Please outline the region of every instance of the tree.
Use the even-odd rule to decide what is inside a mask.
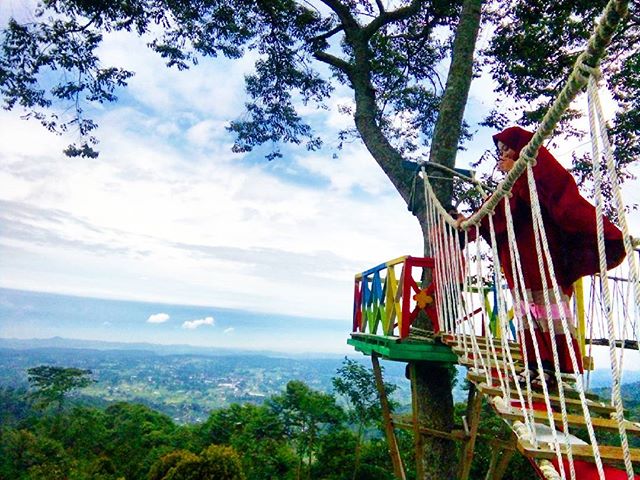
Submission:
[[[132,72],[100,64],[97,51],[104,34],[116,30],[134,30],[141,35],[159,34],[148,44],[173,66],[183,69],[205,57],[221,55],[238,59],[250,50],[258,54],[254,74],[247,77],[248,102],[244,119],[233,121],[228,128],[237,135],[234,150],[243,153],[267,142],[274,147],[267,157],[273,159],[283,154],[277,145],[282,143],[303,144],[315,150],[323,143],[297,111],[299,105],[310,103],[322,107],[336,85],[347,84],[353,91],[354,105],[351,109],[355,128],[342,132],[342,138],[359,137],[406,203],[414,210],[426,240],[427,228],[422,189],[414,189],[414,172],[403,168],[403,160],[423,158],[431,145],[430,160],[452,167],[463,129],[462,118],[473,71],[473,54],[479,25],[482,0],[410,0],[387,8],[382,1],[371,2],[363,0],[276,1],[216,0],[193,2],[158,0],[135,0],[120,2],[97,0],[45,0],[36,14],[36,22],[20,24],[12,19],[3,34],[0,62],[0,91],[8,108],[20,107],[52,131],[78,130],[84,141],[67,149],[67,154],[96,157],[95,140],[91,134],[97,125],[83,113],[87,104],[114,101],[116,88],[125,85]],[[434,466],[434,476],[452,476],[451,442],[431,437],[425,448],[443,460],[447,473]],[[441,430],[452,423],[452,405],[426,420],[428,426]],[[70,118],[48,113],[48,108],[60,101],[69,103],[74,114]],[[453,60],[444,89],[436,67],[449,57]],[[437,187],[442,202],[450,204],[451,182],[441,182]],[[59,82],[44,86],[52,70],[66,73]],[[451,387],[444,381],[422,390],[428,392]],[[433,374],[418,379],[429,386]]]
[[[44,365],[27,369],[28,380],[32,387],[36,389],[34,396],[39,399],[45,407],[57,402],[58,410],[62,409],[65,396],[74,390],[89,386],[93,381],[90,377],[92,371],[83,369],[49,366]]]
[[[288,472],[293,471],[296,461],[294,453],[288,444],[283,421],[272,409],[265,405],[240,404],[232,404],[230,407],[213,411],[205,423],[198,427],[197,435],[203,447],[210,444],[227,445],[242,453],[242,466],[248,480],[273,480],[286,478]]]
[[[70,458],[66,455],[63,447],[56,441],[46,437],[34,434],[27,430],[20,430],[6,429],[0,437],[0,478],[23,479],[41,479],[62,480],[69,477]]]
[[[350,408],[347,413],[350,422],[356,426],[356,440],[354,460],[353,478],[357,478],[358,470],[360,465],[361,447],[365,431],[373,423],[381,419],[380,395],[377,389],[373,372],[357,362],[345,357],[342,366],[337,369],[337,374],[332,380],[335,392],[347,399]],[[397,387],[391,384],[385,384],[386,395],[391,395]]]
[[[297,478],[301,479],[303,460],[307,459],[307,477],[310,478],[311,465],[317,446],[318,437],[324,432],[341,424],[345,414],[337,404],[333,396],[311,389],[302,381],[289,381],[283,394],[274,396],[269,399],[268,404],[273,411],[280,417],[284,424],[287,436],[295,443],[298,456],[298,467]]]
[[[179,431],[170,418],[143,405],[119,402],[109,406],[105,411],[105,426],[107,430],[107,444],[103,446],[105,452],[113,461],[117,467],[118,473],[126,478],[138,479],[144,477],[159,457],[184,446],[179,444],[178,435]]]
[[[225,446],[211,445],[198,455],[185,451],[176,451],[161,457],[152,468],[149,475],[149,480],[245,480],[239,456],[233,448]]]

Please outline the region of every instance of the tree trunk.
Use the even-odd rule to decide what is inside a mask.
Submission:
[[[464,111],[472,78],[474,50],[480,23],[482,0],[465,0],[455,38],[452,55],[452,61],[432,142],[430,160],[452,168],[455,164]],[[427,427],[441,431],[450,432],[454,425],[453,416],[452,375],[449,365],[438,363],[422,362],[416,364],[416,390],[419,423]],[[452,441],[426,435],[423,439],[423,465],[426,479],[455,479],[456,466],[455,447]],[[452,181],[442,181],[433,186],[440,201],[446,208],[451,205]],[[428,242],[426,222],[420,221],[423,232],[425,255],[429,255],[430,249]]]
[[[405,201],[410,203],[413,175],[402,168],[402,157],[386,138],[377,122],[376,93],[371,83],[370,68],[371,54],[366,36],[361,28],[342,10],[335,11],[342,19],[347,42],[353,48],[354,64],[344,70],[354,90],[356,108],[355,113],[355,124],[366,147]],[[482,0],[464,0],[453,46],[452,60],[432,143],[430,160],[450,167],[454,166],[464,111],[473,74],[473,56],[480,23]],[[449,365],[422,362],[416,366],[417,415],[423,426],[449,432],[453,426],[453,406],[451,372]],[[453,478],[456,470],[455,448],[451,441],[433,437],[425,437],[423,441],[424,449],[423,462],[425,479],[436,479],[440,480]],[[425,255],[429,256],[429,249],[423,191],[419,187],[416,192],[422,204],[414,211],[423,231]],[[441,203],[447,207],[451,204],[452,184],[450,180],[434,185]]]
[[[465,0],[463,6],[453,45],[452,60],[448,74],[446,86],[442,99],[432,141],[429,161],[453,168],[454,166],[461,133],[464,113],[470,87],[473,76],[473,57],[480,24],[483,0]],[[450,206],[452,191],[452,181],[440,181],[435,188],[441,203],[446,207]]]

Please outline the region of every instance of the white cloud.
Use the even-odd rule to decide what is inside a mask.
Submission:
[[[204,325],[206,325],[213,326],[215,322],[213,317],[206,317],[206,318],[187,321],[186,321],[182,324],[182,328],[186,329],[190,329],[192,330]]]
[[[148,323],[163,323],[167,322],[170,318],[169,314],[163,313],[156,313],[158,314],[153,314],[148,317],[147,322]]]
[[[223,332],[224,334],[228,334],[232,333],[235,329],[233,327],[230,327],[226,328]]]
[[[52,136],[37,123],[19,120],[19,112],[0,111],[0,186],[0,199],[13,208],[0,208],[0,255],[3,259],[0,286],[112,298],[212,306],[350,321],[353,274],[404,254],[421,255],[421,229],[380,168],[359,143],[349,144],[333,160],[331,147],[317,152],[297,151],[283,159],[268,162],[232,152],[223,125],[241,113],[243,74],[247,61],[220,64],[207,60],[187,72],[170,71],[141,41],[120,32],[105,48],[105,65],[126,61],[126,67],[138,72],[119,104],[107,105],[99,113],[100,158],[94,160],[65,158],[60,151],[75,138]],[[329,135],[336,129],[350,126],[352,119],[338,114],[336,105],[351,100],[340,92],[328,111],[313,112],[313,121]],[[491,147],[490,132],[481,131],[461,156],[462,162],[476,160],[484,148]],[[475,80],[471,108],[487,108],[480,100],[488,82]]]

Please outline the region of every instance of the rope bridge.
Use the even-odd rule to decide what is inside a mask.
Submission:
[[[599,61],[627,7],[627,2],[610,0],[584,53],[580,56],[566,85],[504,180],[479,211],[459,226],[437,200],[423,166],[428,228],[433,258],[402,257],[357,275],[355,284],[353,333],[349,343],[373,358],[378,377],[377,356],[400,360],[454,361],[468,368],[467,378],[471,383],[465,432],[438,432],[465,441],[458,477],[468,479],[476,439],[483,396],[513,431],[514,447],[529,458],[543,479],[635,479],[634,465],[640,465],[640,448],[631,448],[628,437],[640,435],[640,424],[626,421],[620,388],[624,362],[624,345],[638,346],[640,307],[640,286],[637,261],[625,214],[625,209],[598,94]],[[541,203],[533,168],[543,141],[550,135],[569,103],[587,86],[595,189],[595,217],[598,261],[596,274],[573,286],[574,296],[559,284],[551,252],[554,240],[545,229],[545,210]],[[625,261],[612,275],[608,271],[602,189],[604,178],[608,178],[622,236]],[[521,175],[526,175],[519,183],[527,192],[536,251],[524,252],[532,258],[521,258],[511,205],[512,188]],[[593,365],[591,340],[599,335],[608,346],[612,383],[610,400],[605,402],[588,393],[589,370]],[[526,265],[536,265],[542,286],[534,292],[526,282]],[[500,254],[495,222],[498,217],[505,219],[501,245],[507,245],[509,255]],[[492,462],[490,474],[497,478],[507,465],[510,453]],[[404,425],[383,408],[388,436]],[[397,478],[405,478],[395,441],[390,443]],[[432,322],[431,332],[411,325],[422,311]],[[420,427],[415,421],[412,427],[419,435]],[[424,283],[423,270],[427,270],[429,281]],[[584,302],[584,291],[589,291],[589,301]]]

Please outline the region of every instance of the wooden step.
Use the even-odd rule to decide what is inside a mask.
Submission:
[[[483,383],[487,382],[484,373],[480,373],[474,370],[469,370],[466,379],[475,384]],[[574,388],[568,385],[564,389],[565,398],[570,398],[579,399],[579,392]],[[590,400],[596,401],[600,401],[600,396],[585,391],[585,397]],[[515,381],[510,376],[508,379],[511,389],[515,390]],[[558,391],[557,387],[549,390],[550,395],[555,395]],[[533,390],[538,393],[542,393],[542,387],[533,388]],[[493,377],[494,380],[497,386],[499,382],[497,377]]]
[[[480,348],[476,351],[469,347],[466,352],[463,347],[456,346],[452,346],[452,351],[459,356],[464,356],[467,352],[472,353],[479,353],[484,358],[486,358],[488,350],[483,347]],[[522,355],[519,349],[511,349],[510,353],[514,360],[522,361]],[[501,347],[495,348],[496,354],[498,358],[502,358],[504,354]],[[488,355],[493,355],[490,351]]]
[[[494,397],[491,403],[497,414],[503,418],[512,421],[518,420],[522,422],[523,418],[522,409],[512,407],[500,397]],[[612,419],[597,417],[591,417],[591,423],[595,430],[618,432],[618,422]],[[571,427],[585,428],[587,424],[586,420],[582,415],[568,414],[567,417],[568,425]],[[548,415],[547,411],[528,411],[532,415],[535,421],[540,423],[549,424]],[[640,435],[640,424],[624,420],[624,424],[627,434]],[[562,425],[562,414],[555,412],[552,415],[556,425]]]
[[[445,334],[440,337],[442,342],[449,345],[456,345],[460,342],[466,341],[470,345],[472,341],[471,335],[456,336],[449,334]],[[479,345],[486,345],[489,343],[487,338],[483,336],[475,336],[475,342]],[[519,343],[512,341],[508,341],[509,347],[514,350],[519,350]],[[494,345],[498,346],[502,345],[502,341],[498,338],[494,337],[492,340]]]
[[[518,439],[517,448],[524,456],[536,459],[556,459],[556,451],[552,446],[539,444],[537,448],[533,446],[530,442]],[[623,449],[620,447],[599,445],[599,451],[600,457],[604,463],[614,465],[621,465],[624,461]],[[573,459],[591,462],[595,461],[593,450],[591,445],[571,445],[570,448]],[[636,465],[640,464],[640,449],[631,447],[630,451],[631,461]],[[567,455],[567,445],[561,444],[560,449],[563,455]]]
[[[596,400],[591,400],[587,399],[587,405],[589,408],[590,412],[595,412],[600,414],[609,415],[615,412],[615,407],[609,404]],[[475,385],[479,392],[490,397],[501,396],[503,393],[500,388],[494,386],[490,386],[485,383],[479,383]],[[574,398],[565,398],[565,404],[570,408],[582,408],[582,403],[580,399]],[[539,402],[544,403],[545,396],[541,393],[534,392],[532,395],[532,400]],[[549,401],[552,406],[560,406],[561,402],[560,398],[556,396],[549,396]],[[520,401],[516,398],[513,398],[514,401]],[[522,395],[526,395],[524,391]]]
[[[472,357],[460,356],[458,362],[460,365],[468,367],[475,367],[476,363],[480,365],[488,366],[491,368],[499,369],[504,372],[505,368],[505,364],[508,368],[508,371],[511,372],[510,366],[499,355],[497,361],[493,358],[492,354],[488,360],[486,356],[483,356],[481,361],[479,357],[476,362]],[[524,369],[524,364],[520,361],[514,359],[514,365],[515,369],[518,374]]]

